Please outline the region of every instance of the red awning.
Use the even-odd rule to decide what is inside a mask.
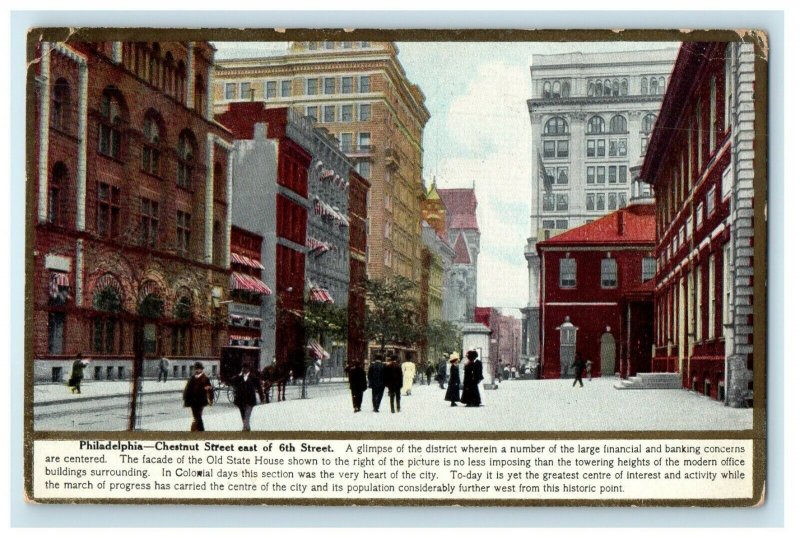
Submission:
[[[51,272],[50,274],[49,291],[52,298],[56,298],[63,288],[68,288],[70,285],[68,276],[66,273],[58,272]]]
[[[324,350],[324,349],[317,341],[312,339],[308,342],[307,348],[312,356],[317,359],[324,360],[330,358],[330,354]]]
[[[259,262],[259,261],[244,255],[232,252],[231,253],[231,258],[232,262],[249,267],[262,270],[266,268]]]
[[[269,287],[256,277],[238,272],[232,272],[230,283],[231,290],[239,290],[248,291],[254,293],[269,295],[272,293]]]
[[[318,287],[314,287],[310,289],[309,300],[313,302],[330,303],[335,303],[331,295],[326,289]]]

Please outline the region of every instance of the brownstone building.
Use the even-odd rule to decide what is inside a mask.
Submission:
[[[355,172],[351,172],[349,182],[350,256],[349,260],[350,266],[349,296],[348,307],[348,363],[365,363],[367,357],[368,345],[365,334],[365,315],[366,309],[364,289],[364,282],[367,276],[366,263],[367,223],[367,201],[370,185],[368,181]]]
[[[86,371],[88,378],[126,378],[130,373],[135,327],[142,325],[145,357],[149,359],[164,355],[172,358],[173,373],[180,375],[195,359],[205,360],[213,371],[221,345],[228,342],[221,304],[228,286],[230,211],[229,133],[214,123],[208,93],[215,49],[206,42],[117,43],[40,43],[36,52],[36,135],[30,193],[34,201],[33,276],[28,289],[33,298],[33,345],[36,378],[61,382],[78,351],[94,361]],[[156,372],[155,361],[145,360],[145,375]]]

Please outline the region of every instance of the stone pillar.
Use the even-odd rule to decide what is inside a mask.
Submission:
[[[85,230],[86,210],[87,153],[88,125],[88,66],[85,59],[79,60],[79,99],[78,122],[78,135],[79,139],[78,150],[78,157],[76,175],[76,195],[77,199],[76,210],[76,228],[79,232]]]
[[[215,137],[212,133],[208,133],[207,138],[206,173],[205,195],[204,236],[204,262],[210,264],[213,262],[213,221],[214,213],[213,209],[214,193],[214,165]]]
[[[46,222],[48,217],[48,172],[50,109],[50,63],[51,43],[42,41],[41,48],[41,72],[38,80],[40,85],[39,122],[38,189],[38,222]]]
[[[185,99],[187,108],[194,109],[194,98],[195,76],[195,52],[194,50],[195,46],[194,42],[188,42],[186,83],[185,88],[186,94]]]
[[[112,44],[112,61],[117,64],[119,64],[122,62],[123,50],[123,45],[121,41],[114,41]]]
[[[214,79],[214,66],[212,61],[208,68],[207,72],[205,110],[203,113],[208,121],[214,121],[213,108],[213,93],[212,95]]]
[[[462,344],[464,357],[469,350],[477,351],[482,363],[484,380],[483,389],[496,389],[497,387],[494,383],[495,376],[494,367],[491,363],[490,356],[490,329],[481,323],[467,323],[462,326]]]
[[[233,148],[232,145],[226,147],[228,154],[226,173],[226,221],[224,233],[223,264],[226,269],[230,268],[230,252],[231,236],[232,214],[233,167],[234,161]]]
[[[79,307],[83,305],[83,287],[84,265],[84,239],[78,239],[76,243],[75,273],[74,277],[75,283],[74,297],[75,301],[75,305]]]

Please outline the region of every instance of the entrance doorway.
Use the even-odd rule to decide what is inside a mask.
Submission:
[[[614,375],[615,371],[616,355],[616,341],[608,326],[606,332],[601,336],[600,345],[601,371],[601,376],[609,376]]]

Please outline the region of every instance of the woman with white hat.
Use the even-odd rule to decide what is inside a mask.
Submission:
[[[459,400],[460,402],[460,378],[458,365],[460,358],[458,352],[453,352],[449,358],[450,368],[450,374],[447,389],[445,396],[445,400],[451,402],[451,407],[456,407]]]

